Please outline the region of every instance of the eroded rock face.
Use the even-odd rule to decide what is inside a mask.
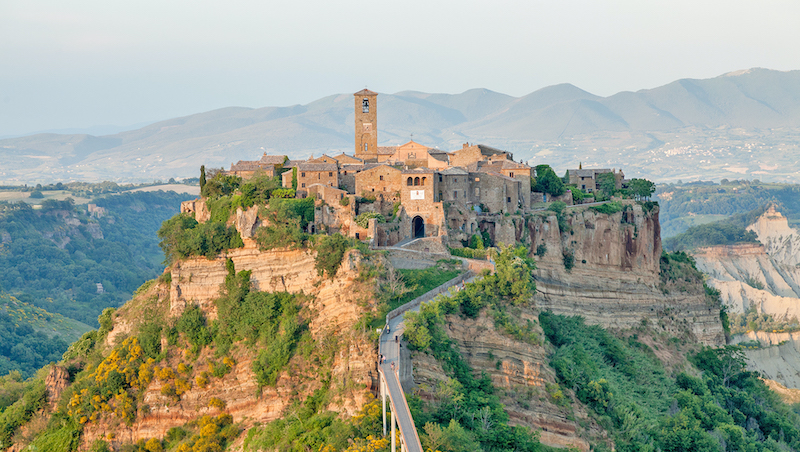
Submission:
[[[163,296],[168,317],[177,317],[192,303],[199,305],[210,319],[217,317],[214,301],[220,294],[220,287],[227,275],[226,258],[232,258],[237,271],[251,270],[254,290],[300,292],[308,295],[306,302],[312,315],[308,329],[318,342],[336,334],[339,347],[331,365],[331,390],[340,395],[327,408],[349,415],[355,414],[368,400],[369,391],[377,377],[375,371],[375,345],[354,327],[366,310],[372,309],[372,284],[357,281],[360,254],[352,252],[347,253],[335,278],[320,279],[314,266],[314,254],[306,250],[289,250],[259,251],[250,240],[248,245],[213,260],[202,258],[185,260],[173,266],[168,302],[166,292]],[[318,364],[305,362],[302,356],[296,355],[280,376],[276,387],[259,387],[252,369],[253,351],[242,345],[235,354],[235,367],[222,378],[212,378],[205,388],[196,384],[177,401],[160,393],[164,383],[155,378],[144,393],[142,404],[148,408],[140,413],[130,427],[111,415],[86,425],[82,439],[84,446],[91,445],[95,439],[114,437],[112,443],[118,445],[153,437],[162,438],[170,428],[180,426],[205,414],[217,415],[221,411],[208,405],[211,398],[218,398],[225,402],[227,412],[246,429],[258,423],[264,423],[283,417],[286,409],[295,400],[308,396],[321,386]],[[210,373],[209,361],[216,359],[213,349],[206,347],[193,363],[192,379],[204,370]],[[176,369],[179,362],[188,363],[182,351],[177,349],[160,365]],[[134,331],[137,320],[121,318],[115,319],[114,335],[117,325],[126,332]],[[156,288],[145,295],[152,296]]]
[[[60,366],[54,365],[45,379],[45,386],[47,393],[47,399],[50,410],[55,410],[62,393],[69,383],[69,374],[66,368]]]
[[[494,386],[499,389],[502,401],[513,425],[524,425],[540,431],[540,441],[547,445],[557,447],[573,447],[583,451],[590,451],[589,443],[583,436],[598,436],[602,430],[589,419],[586,412],[576,404],[575,416],[585,425],[590,425],[588,431],[581,427],[577,421],[569,419],[571,412],[552,403],[547,390],[547,385],[555,385],[555,374],[548,364],[547,353],[543,346],[518,341],[495,330],[494,321],[483,312],[477,319],[468,319],[457,316],[448,316],[445,326],[448,336],[456,342],[464,358],[473,369],[479,369],[489,375]],[[415,352],[412,357],[414,381],[421,396],[427,398],[435,398],[435,389],[438,383],[446,379],[442,366],[431,355]],[[526,309],[521,315],[520,321],[524,322],[529,320],[535,324],[540,337],[545,337],[538,326],[536,312]]]
[[[583,316],[587,322],[613,328],[629,328],[639,325],[644,321],[674,334],[681,334],[688,329],[704,344],[717,345],[724,343],[724,334],[719,318],[719,307],[707,305],[701,286],[694,292],[674,292],[667,294],[660,288],[659,263],[661,252],[660,227],[657,208],[645,213],[639,205],[633,203],[628,210],[611,215],[600,214],[588,209],[566,216],[571,232],[560,231],[556,217],[536,218],[528,222],[532,251],[544,244],[548,252],[543,256],[535,256],[538,269],[534,272],[537,285],[536,306],[558,314]],[[571,255],[575,266],[569,271],[565,265],[565,255]]]

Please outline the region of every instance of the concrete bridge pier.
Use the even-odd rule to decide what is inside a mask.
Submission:
[[[380,374],[380,383],[382,402],[382,410],[383,432],[383,436],[385,437],[387,433],[386,410],[387,397],[386,390],[386,383],[384,379],[382,374]]]
[[[392,410],[391,415],[391,450],[392,452],[396,452],[396,425],[395,412],[396,411]]]

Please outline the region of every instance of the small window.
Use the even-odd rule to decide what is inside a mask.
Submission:
[[[457,199],[458,195],[457,197],[457,191],[454,191],[453,194],[453,198],[456,199]]]
[[[321,179],[321,173],[318,173],[318,179]]]
[[[510,203],[511,202],[511,198],[509,197],[507,197],[507,202]]]
[[[362,112],[365,113],[369,113],[369,102],[368,98],[364,98],[362,101]]]
[[[419,177],[415,177],[414,180],[414,186],[419,186],[420,184],[420,179]]]
[[[364,143],[364,151],[367,152],[368,150],[368,143]]]
[[[439,182],[442,182],[443,181],[443,177],[440,173],[438,177]]]
[[[475,197],[479,197],[480,195],[480,188],[476,187],[475,187],[474,191],[474,195]]]
[[[370,190],[373,192],[376,190],[373,188]]]
[[[332,177],[332,172],[329,172],[329,177]]]
[[[413,181],[411,177],[408,177],[407,182],[407,186],[411,186],[413,185]]]
[[[423,185],[423,187],[426,183],[426,177],[422,177],[421,185]]]
[[[306,186],[305,182],[304,184],[303,182],[301,185],[301,188],[305,188]]]
[[[343,173],[343,175],[347,175],[347,171],[345,170]]]
[[[301,172],[301,177],[306,177],[305,172]]]
[[[514,177],[514,173],[512,172],[510,172],[509,175],[509,177],[513,178]]]
[[[379,180],[383,181],[384,180],[384,176],[382,175],[380,175],[379,178]]]

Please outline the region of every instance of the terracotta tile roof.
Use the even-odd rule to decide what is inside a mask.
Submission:
[[[277,165],[275,164],[282,164],[287,157],[288,156],[282,155],[270,155],[264,154],[259,161],[260,163]]]
[[[610,173],[613,171],[607,168],[602,169],[568,169],[570,176],[575,175],[578,177],[595,177],[595,174]]]
[[[402,174],[432,174],[436,172],[435,170],[423,167],[418,168],[402,170]]]
[[[259,161],[243,161],[241,160],[236,163],[231,165],[230,171],[254,171],[260,168]]]
[[[438,171],[440,173],[444,175],[467,175],[468,171],[463,168],[459,167],[451,167],[446,169]]]
[[[365,88],[365,89],[362,90],[355,93],[354,92],[354,96],[363,96],[378,95],[378,93],[372,91]]]
[[[396,152],[397,148],[396,146],[378,146],[377,153],[379,155],[392,155]]]
[[[338,165],[335,163],[312,163],[302,162],[297,165],[298,170],[305,171],[338,171]]]

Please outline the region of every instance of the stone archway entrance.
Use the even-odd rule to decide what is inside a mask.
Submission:
[[[423,219],[419,216],[414,216],[412,223],[412,234],[413,238],[420,238],[425,237],[425,228]]]

